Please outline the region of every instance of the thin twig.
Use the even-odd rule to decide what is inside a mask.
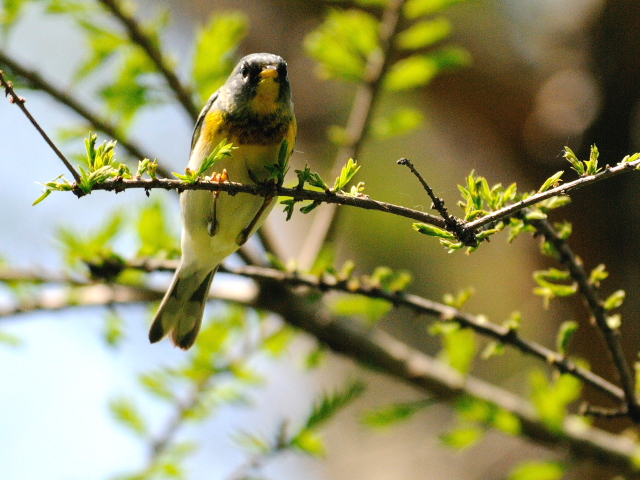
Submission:
[[[634,472],[633,460],[637,447],[632,440],[604,432],[567,419],[561,432],[550,432],[540,421],[531,405],[517,396],[473,377],[465,377],[443,364],[395,339],[377,328],[366,327],[356,322],[334,318],[316,304],[311,306],[304,296],[294,294],[282,285],[270,278],[265,278],[260,282],[261,288],[259,296],[246,304],[254,307],[265,309],[278,313],[289,323],[306,331],[333,350],[398,379],[402,380],[442,400],[451,401],[469,395],[497,406],[514,415],[519,419],[522,429],[522,434],[534,441],[549,447],[567,446],[573,454],[579,457],[595,459],[609,465],[613,465],[628,473]]]
[[[3,65],[14,75],[21,78],[29,87],[44,92],[61,104],[69,108],[85,120],[90,123],[92,127],[118,142],[118,144],[128,151],[130,155],[140,160],[147,158],[155,158],[150,155],[145,154],[140,147],[127,138],[119,131],[117,127],[82,103],[77,100],[60,89],[51,82],[43,77],[39,72],[28,69],[0,49],[0,66]],[[159,165],[156,172],[163,177],[171,177],[170,171]]]
[[[119,0],[99,0],[123,25],[126,29],[129,35],[130,39],[142,49],[164,77],[179,103],[181,104],[194,124],[200,112],[193,101],[191,88],[181,82],[164,56],[156,42],[145,33],[136,19],[127,12]]]
[[[466,223],[466,229],[477,230],[487,225],[511,216],[521,210],[552,197],[565,195],[572,191],[604,180],[621,174],[631,170],[637,170],[640,166],[640,159],[634,161],[619,164],[613,167],[606,166],[605,170],[595,175],[585,176],[552,189],[539,193],[484,216],[476,220]]]
[[[407,166],[410,170],[417,178],[433,202],[433,207],[440,215],[444,219],[447,230],[455,234],[460,241],[466,245],[471,246],[477,246],[478,242],[474,231],[467,228],[464,221],[449,214],[443,199],[435,195],[435,194],[424,178],[417,170],[410,160],[406,158],[402,158],[396,162],[400,165]]]
[[[308,332],[329,348],[348,357],[416,387],[439,399],[451,402],[466,396],[490,403],[516,416],[520,422],[521,433],[536,442],[549,447],[568,447],[572,454],[578,457],[596,459],[636,476],[633,459],[637,451],[636,442],[590,427],[585,427],[584,422],[567,418],[560,433],[548,431],[531,405],[514,394],[470,376],[465,377],[453,369],[410,347],[379,329],[367,327],[359,323],[332,317],[321,308],[310,308],[307,298],[295,295],[278,283],[263,282],[259,297],[256,303],[269,310],[281,314],[287,322]]]
[[[535,220],[530,223],[555,247],[559,254],[559,260],[568,267],[570,273],[586,303],[588,308],[604,338],[619,376],[630,418],[640,424],[640,405],[636,396],[635,387],[636,383],[635,378],[627,361],[623,349],[619,330],[610,328],[607,322],[607,315],[602,302],[595,287],[589,280],[589,276],[585,271],[580,260],[575,255],[565,240],[561,238],[553,227],[545,220]]]
[[[479,334],[515,348],[526,354],[533,356],[552,366],[561,372],[571,374],[617,401],[624,401],[624,391],[601,377],[586,369],[577,365],[568,358],[537,343],[522,338],[516,330],[487,321],[485,317],[479,317],[440,303],[429,300],[419,296],[402,292],[391,292],[359,282],[355,285],[347,279],[340,280],[327,276],[317,276],[300,272],[286,272],[274,269],[254,266],[231,267],[223,264],[219,271],[251,278],[260,283],[272,281],[292,287],[309,287],[323,292],[330,291],[338,291],[351,294],[356,294],[388,301],[397,307],[403,306],[417,313],[434,316],[444,321],[457,322],[463,327],[472,329]],[[178,262],[141,259],[127,263],[127,267],[142,270],[146,272],[163,271],[174,271]]]
[[[347,280],[339,281],[330,277],[319,277],[299,272],[283,272],[278,270],[251,266],[239,267],[223,267],[220,271],[252,278],[260,282],[270,279],[291,286],[307,286],[323,291],[330,290],[362,295],[372,298],[387,300],[395,306],[404,306],[417,313],[438,317],[442,320],[459,323],[462,327],[469,328],[482,335],[516,348],[522,352],[540,359],[556,368],[559,372],[571,374],[617,401],[624,401],[624,395],[622,390],[594,373],[577,365],[566,357],[541,345],[523,338],[515,330],[489,322],[483,317],[478,317],[446,305],[435,302],[416,295],[400,292],[391,292],[361,284],[355,287]]]
[[[336,156],[331,171],[331,176],[338,176],[343,164],[350,158],[357,159],[367,135],[373,115],[373,111],[379,97],[384,76],[391,62],[391,55],[394,49],[394,41],[399,29],[401,16],[400,12],[406,0],[390,0],[383,12],[378,35],[380,48],[371,53],[368,57],[362,82],[357,88],[351,110],[350,116],[345,129],[346,141]],[[310,268],[325,242],[332,238],[332,232],[337,221],[338,211],[336,207],[328,207],[317,212],[307,235],[299,256],[299,263],[304,268]]]
[[[531,355],[551,365],[562,373],[568,373],[578,378],[617,401],[624,401],[624,391],[590,371],[577,365],[566,357],[535,342],[524,339],[515,330],[492,323],[482,318],[416,295],[400,292],[392,292],[368,285],[362,282],[355,286],[347,280],[338,280],[329,276],[317,276],[300,272],[285,272],[275,269],[253,266],[231,267],[223,264],[218,271],[254,279],[259,283],[274,281],[292,287],[309,287],[323,292],[330,291],[338,291],[351,294],[356,294],[388,301],[397,307],[403,306],[417,313],[433,316],[445,321],[455,322],[480,334],[515,348],[526,354]],[[25,281],[37,283],[63,283],[66,277],[16,269],[0,270],[0,281]],[[121,268],[131,268],[148,272],[173,272],[179,263],[169,260],[137,259],[122,265]],[[137,290],[125,296],[125,289],[121,295],[109,294],[109,300],[133,298],[134,300],[146,290]],[[92,283],[73,280],[73,285],[88,286]],[[246,297],[242,301],[239,297],[233,298],[227,297],[228,300],[244,302],[250,301]],[[156,300],[161,293],[154,290],[152,294]]]
[[[119,192],[129,189],[143,189],[148,191],[154,189],[176,190],[180,192],[187,190],[198,190],[221,191],[233,193],[248,193],[253,195],[266,196],[273,194],[273,186],[267,185],[249,185],[232,182],[219,183],[203,180],[199,180],[194,183],[186,183],[180,180],[160,179],[124,179],[118,178],[94,185],[93,190],[102,190]],[[441,227],[445,226],[444,222],[440,217],[420,211],[392,204],[371,199],[365,196],[353,196],[337,193],[294,188],[276,187],[276,191],[279,196],[291,197],[297,200],[308,200],[323,203],[353,206],[364,209],[381,211]]]
[[[616,418],[624,417],[628,415],[628,409],[614,409],[590,405],[586,403],[583,403],[579,410],[580,415],[611,419]]]
[[[12,103],[17,105],[29,120],[49,146],[59,158],[72,175],[78,185],[81,181],[80,175],[65,156],[57,147],[31,114],[28,110],[25,105],[26,100],[16,94],[10,81],[7,81],[1,69],[0,71],[0,84],[4,88],[6,96],[10,97]]]

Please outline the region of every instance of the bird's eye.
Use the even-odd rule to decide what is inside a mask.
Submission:
[[[247,76],[249,73],[249,67],[248,63],[244,62],[243,61],[240,72],[241,73],[243,77],[247,77]]]

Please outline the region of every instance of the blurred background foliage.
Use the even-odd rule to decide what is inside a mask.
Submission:
[[[2,452],[12,452],[0,465],[0,476],[13,479],[20,469],[42,476],[22,451],[37,430],[43,439],[29,448],[54,466],[55,477],[107,476],[135,470],[151,478],[184,476],[182,457],[191,453],[188,478],[230,478],[247,457],[228,441],[230,434],[261,459],[289,449],[327,455],[322,463],[286,454],[256,471],[278,478],[505,478],[527,478],[527,472],[548,471],[548,479],[565,475],[561,463],[518,463],[536,457],[548,460],[551,454],[524,441],[490,431],[482,444],[458,454],[441,446],[470,447],[481,434],[464,412],[426,403],[420,395],[388,379],[357,370],[370,386],[363,396],[361,384],[349,381],[357,367],[336,357],[326,359],[309,339],[296,337],[278,320],[214,304],[211,323],[186,361],[168,346],[147,347],[145,329],[150,312],[139,306],[48,315],[19,316],[2,322],[7,343],[24,342],[20,350],[2,350],[3,411],[50,410],[66,420],[62,425],[34,415],[30,421],[3,420]],[[517,182],[521,191],[534,188],[566,165],[561,148],[567,144],[584,159],[595,142],[603,163],[615,163],[638,148],[640,5],[633,0],[407,1],[380,94],[375,104],[370,134],[355,158],[362,167],[357,176],[373,198],[428,211],[431,204],[418,183],[394,162],[401,157],[410,158],[455,215],[458,187],[473,168],[492,184]],[[156,48],[192,92],[196,109],[220,86],[239,57],[258,50],[280,54],[288,62],[299,132],[291,170],[308,165],[329,180],[339,148],[350,140],[345,130],[354,93],[367,74],[366,58],[378,50],[377,29],[383,0],[344,2],[261,0],[154,2],[139,0],[132,10]],[[194,113],[176,103],[147,54],[129,41],[122,27],[95,2],[4,0],[0,65],[9,75],[19,73],[2,59],[9,55],[105,117],[119,135],[131,140],[169,171],[182,172],[187,160]],[[36,208],[29,207],[40,191],[32,182],[55,178],[62,169],[12,105],[0,104],[1,213],[0,255],[11,265],[67,271],[73,278],[87,273],[82,260],[106,262],[110,256],[175,258],[179,223],[176,195],[155,190],[148,201],[142,192],[130,191],[117,196],[98,192],[78,202],[69,194],[55,194]],[[551,263],[538,253],[537,240],[523,237],[509,247],[503,234],[471,255],[448,254],[437,242],[414,233],[405,219],[342,207],[330,263],[354,262],[357,274],[368,274],[381,265],[413,275],[408,291],[436,300],[473,285],[475,292],[464,308],[501,324],[517,310],[522,315],[522,335],[552,346],[558,326],[570,318],[580,325],[572,344],[572,353],[589,359],[594,372],[614,379],[604,347],[577,300],[555,301],[547,311],[531,292],[535,285],[530,273]],[[624,288],[628,294],[620,312],[627,319],[638,309],[638,220],[636,175],[624,175],[573,195],[574,204],[553,215],[573,222],[572,246],[590,270],[603,262],[610,273],[602,295]],[[428,331],[429,319],[410,317],[383,304],[350,305],[347,298],[328,298],[337,313],[362,315],[415,347],[436,356],[443,341],[470,345],[459,352],[480,351],[487,342],[465,332]],[[554,390],[541,373],[528,374],[532,362],[513,351],[480,363],[444,350],[451,364],[522,394]],[[28,105],[69,152],[80,152],[89,127],[42,92],[27,92]],[[108,424],[107,403],[118,420],[146,442],[164,438],[156,419],[188,416],[206,421],[199,430],[186,428],[200,443],[196,455],[186,438],[150,452]],[[275,210],[266,227],[277,234],[284,263],[297,259],[315,214],[295,214],[290,222]],[[413,419],[380,436],[362,428],[359,413],[342,413],[323,430],[324,446],[315,428],[351,402],[370,424],[385,424],[385,417]],[[622,322],[623,341],[632,363],[640,329],[632,322]],[[604,478],[596,464],[576,464],[565,478]],[[28,298],[31,286],[3,290],[3,299]],[[233,288],[243,282],[220,274],[213,289]],[[80,463],[70,450],[49,447],[67,441],[90,459]],[[132,371],[141,373],[141,384],[157,398],[131,398],[140,388]],[[129,271],[121,281],[138,286],[143,274]],[[622,419],[601,424],[617,432],[630,426]],[[166,285],[166,276],[157,272],[149,281],[157,287]],[[192,380],[179,396],[170,388],[187,378]],[[12,77],[18,87],[30,87],[29,79],[18,74]],[[569,386],[563,400],[572,401],[579,386]],[[307,373],[301,365],[321,362],[322,368]],[[587,388],[586,399],[599,404],[603,400]],[[87,441],[107,461],[85,452]],[[120,161],[133,153],[119,144]],[[238,476],[254,474],[250,461]],[[227,372],[228,382],[209,381]],[[195,388],[198,400],[190,404],[190,388]],[[171,411],[177,397],[187,400]],[[83,400],[64,405],[69,396]],[[455,417],[461,427],[450,430]]]

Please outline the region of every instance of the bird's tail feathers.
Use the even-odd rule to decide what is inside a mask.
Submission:
[[[181,267],[177,270],[171,285],[166,293],[154,318],[149,333],[149,339],[151,343],[157,342],[170,333],[172,341],[175,345],[184,350],[189,349],[194,343],[199,332],[202,321],[206,301],[211,283],[217,267],[203,276],[201,271],[186,272]]]

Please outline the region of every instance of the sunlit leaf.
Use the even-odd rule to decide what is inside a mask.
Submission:
[[[567,348],[569,343],[574,336],[578,329],[578,323],[574,321],[566,321],[561,324],[558,332],[556,342],[557,348],[560,353],[564,355],[567,353]]]
[[[416,414],[432,404],[432,400],[419,400],[419,401],[400,403],[396,403],[376,409],[365,411],[362,420],[365,425],[376,428],[388,427],[410,419]]]
[[[132,400],[125,398],[117,398],[110,401],[109,406],[112,414],[116,420],[140,436],[144,436],[147,432],[147,428],[146,423],[139,412],[136,405]]]
[[[530,380],[532,388],[532,399],[535,406],[542,421],[551,429],[557,431],[561,431],[567,413],[566,409],[569,404],[579,398],[581,390],[581,381],[572,376],[565,374],[560,375],[554,382],[549,381],[543,372],[539,370],[535,370],[530,376]]]
[[[205,26],[198,30],[197,34],[193,70],[193,77],[198,91],[202,99],[206,99],[212,94],[223,84],[233,68],[235,63],[235,55],[239,44],[246,36],[248,25],[248,18],[242,12],[230,12],[226,13],[214,13]]]
[[[178,239],[170,232],[166,223],[164,206],[160,201],[156,201],[142,207],[137,225],[138,235],[141,245],[137,255],[140,257],[150,257],[157,256],[161,258],[176,258],[180,251]]]
[[[399,34],[397,38],[397,43],[400,48],[410,50],[422,49],[430,46],[448,37],[451,32],[451,24],[446,18],[438,18],[437,19],[421,21],[416,23]]]
[[[400,108],[388,116],[376,118],[372,126],[372,134],[378,138],[383,139],[395,136],[403,135],[409,133],[419,127],[424,122],[424,114],[419,110],[411,108]]]
[[[263,342],[263,349],[275,357],[279,356],[286,351],[291,342],[295,336],[295,329],[285,326],[280,328],[275,332],[267,337]]]
[[[466,427],[462,427],[455,429],[440,436],[440,439],[443,444],[447,446],[458,450],[462,450],[470,447],[477,443],[484,435],[484,430],[475,426],[470,426]]]
[[[326,450],[323,442],[317,433],[309,429],[305,428],[298,433],[291,441],[292,445],[298,448],[303,452],[313,456],[321,457],[324,456]]]
[[[336,78],[351,81],[362,80],[368,56],[379,47],[378,40],[378,20],[373,16],[361,11],[354,9],[345,11],[335,10],[330,11],[324,22],[305,38],[305,47],[307,52],[319,62],[318,68],[320,75],[326,78]]]
[[[408,0],[404,7],[404,12],[407,17],[411,19],[440,12],[451,5],[461,2],[465,0]]]
[[[625,290],[618,290],[612,294],[605,300],[603,304],[603,308],[608,311],[618,308],[622,305],[625,299],[626,295]]]
[[[560,480],[564,475],[566,468],[559,463],[555,462],[532,461],[528,461],[521,464],[512,470],[508,477],[508,480]]]
[[[350,382],[343,390],[323,394],[321,398],[315,402],[314,406],[306,422],[306,429],[311,430],[319,427],[331,418],[338,412],[364,393],[365,389],[365,384],[361,381],[355,380]]]
[[[376,298],[371,298],[360,295],[340,295],[330,302],[331,312],[336,315],[343,316],[357,316],[370,323],[376,323],[392,309],[393,305],[387,300]]]

